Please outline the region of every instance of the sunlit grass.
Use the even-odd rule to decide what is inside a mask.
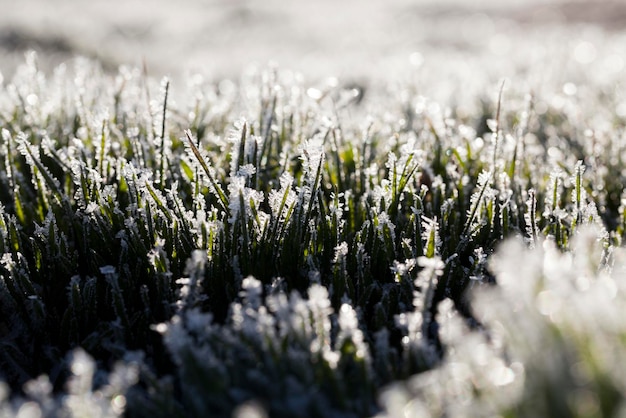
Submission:
[[[31,55],[12,80],[1,87],[0,235],[1,267],[0,371],[13,395],[3,392],[2,406],[8,415],[36,407],[46,415],[87,414],[154,416],[229,416],[239,407],[250,405],[273,416],[400,416],[406,405],[419,416],[565,416],[611,415],[621,407],[622,377],[610,364],[621,364],[623,331],[615,320],[622,308],[622,244],[626,222],[622,186],[624,120],[601,100],[584,104],[607,116],[608,129],[593,130],[566,105],[533,112],[533,103],[549,101],[550,96],[534,97],[513,85],[484,86],[496,92],[491,103],[476,97],[472,113],[461,117],[415,92],[414,86],[380,88],[361,100],[363,92],[334,83],[323,91],[291,73],[270,68],[247,74],[240,82],[196,83],[185,93],[166,78],[159,84],[140,70],[123,68],[116,75],[103,74],[95,63],[80,60],[47,76],[38,70],[35,57]],[[568,356],[552,369],[536,358],[543,347]],[[589,311],[592,319],[575,321],[577,313]],[[517,242],[496,252],[507,238]],[[576,365],[585,378],[571,377]],[[573,398],[564,387],[582,395]]]

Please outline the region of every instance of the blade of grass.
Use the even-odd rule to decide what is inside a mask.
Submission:
[[[188,140],[189,147],[205,172],[213,188],[218,196],[218,203],[220,203],[222,210],[227,211],[228,205],[228,199],[221,187],[217,182],[212,174],[208,165],[202,156],[199,150],[194,143],[191,131],[189,130],[185,130],[185,134]]]

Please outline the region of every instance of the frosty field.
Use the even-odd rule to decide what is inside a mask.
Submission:
[[[0,416],[5,417],[455,417],[604,417],[626,415],[626,195],[623,184],[626,179],[625,8],[616,2],[443,2],[331,2],[309,5],[272,1],[264,7],[252,2],[188,1],[176,11],[157,1],[149,14],[136,2],[126,2],[123,14],[100,0],[81,7],[69,0],[51,4],[28,0],[11,6],[0,20],[0,314]],[[77,18],[60,24],[72,12]]]

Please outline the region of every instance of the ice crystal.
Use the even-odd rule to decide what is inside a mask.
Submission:
[[[356,347],[356,354],[360,357],[364,357],[368,351],[364,344],[362,332],[358,328],[359,321],[358,320],[356,311],[348,304],[343,303],[339,311],[338,321],[340,332],[337,341],[337,345],[341,347],[345,339],[351,339]]]
[[[390,220],[389,215],[385,212],[378,213],[376,226],[379,235],[379,239],[384,241],[386,235],[390,235],[391,240],[395,241],[396,237],[395,232],[395,224]]]
[[[249,219],[254,218],[254,212],[257,212],[261,205],[264,199],[264,194],[257,190],[247,187],[246,186],[246,178],[242,176],[236,176],[231,178],[231,181],[228,186],[229,198],[229,205],[228,207],[230,215],[228,220],[230,224],[234,224],[238,220],[245,222]]]
[[[545,211],[544,216],[550,216],[554,214],[558,210],[560,202],[559,201],[561,192],[562,182],[562,177],[563,175],[561,170],[558,169],[553,171],[550,175],[550,179],[548,185],[546,196],[545,207]]]
[[[281,221],[286,219],[296,201],[296,195],[292,188],[293,187],[294,179],[290,173],[284,172],[281,176],[279,181],[281,186],[280,190],[271,190],[268,196],[268,202],[272,211],[273,216],[279,218]]]
[[[410,266],[405,263],[400,263],[399,261],[395,260],[394,259],[393,264],[390,268],[395,277],[396,282],[400,282],[402,279],[406,278],[407,275],[410,270]]]
[[[441,244],[441,239],[439,233],[439,224],[436,218],[435,219],[431,219],[425,216],[422,216],[422,240],[424,244],[424,255],[428,257],[432,257],[439,253],[439,251]]]
[[[237,177],[241,177],[248,178],[252,177],[256,172],[256,168],[254,165],[250,164],[246,164],[238,168],[236,175]]]

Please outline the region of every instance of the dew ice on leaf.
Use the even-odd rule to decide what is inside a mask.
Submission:
[[[281,175],[279,180],[281,188],[278,190],[273,189],[269,193],[268,198],[268,202],[272,211],[273,216],[277,219],[277,224],[282,221],[286,222],[296,200],[296,196],[293,190],[294,178],[289,172],[283,172]]]
[[[340,307],[338,319],[339,331],[337,337],[336,344],[337,350],[343,350],[344,346],[348,341],[354,345],[354,353],[357,358],[363,359],[369,362],[369,349],[364,339],[364,335],[359,326],[359,321],[357,313],[350,304],[345,303]]]
[[[229,223],[233,224],[238,220],[246,222],[250,219],[255,219],[255,214],[259,212],[262,203],[264,199],[264,193],[246,186],[246,177],[237,175],[238,176],[231,177],[228,185],[229,199]]]

